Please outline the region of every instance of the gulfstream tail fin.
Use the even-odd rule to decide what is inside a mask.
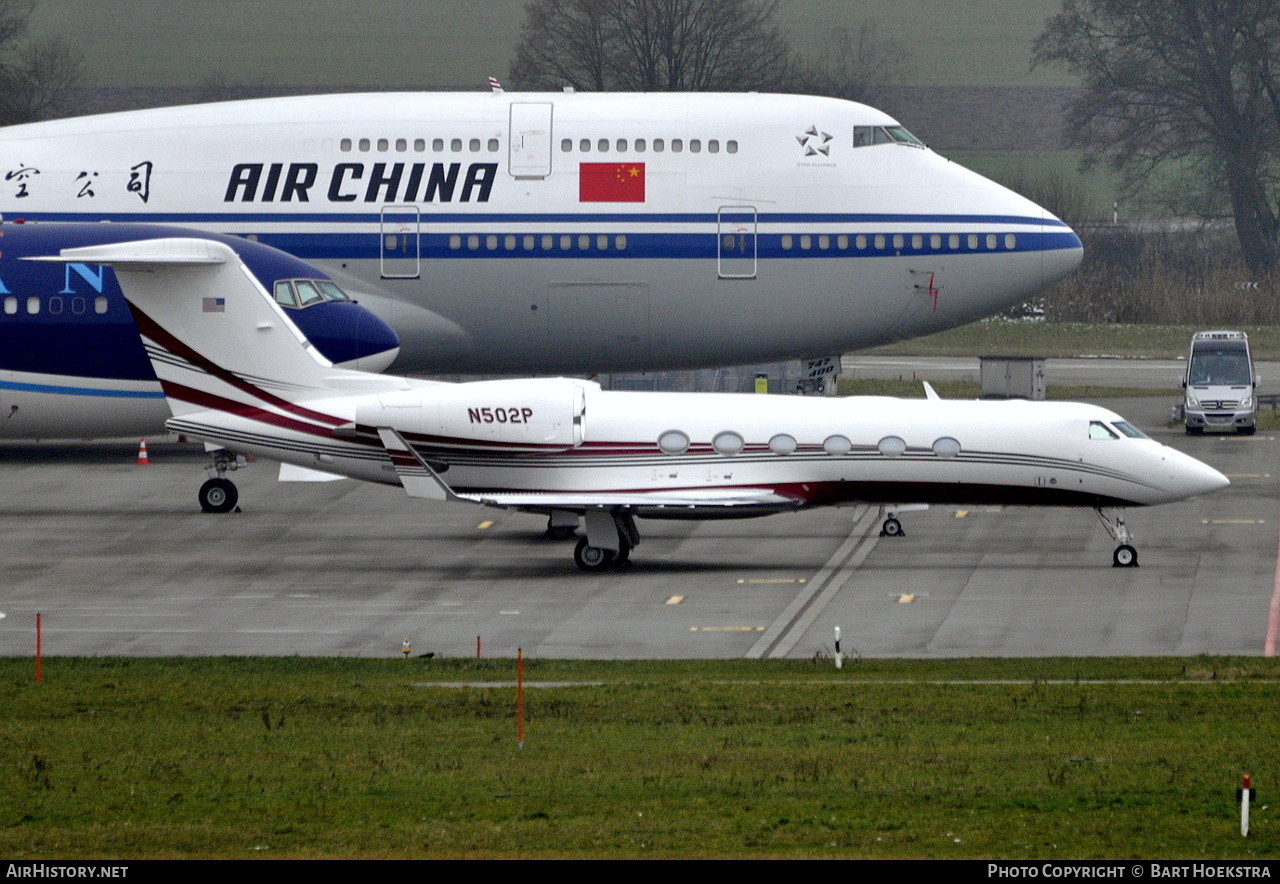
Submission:
[[[148,354],[176,416],[207,408],[213,399],[243,400],[246,386],[294,401],[327,391],[335,376],[344,374],[319,353],[263,287],[230,246],[215,241],[191,238],[168,238],[61,250],[59,258],[36,259],[112,266],[128,301]]]

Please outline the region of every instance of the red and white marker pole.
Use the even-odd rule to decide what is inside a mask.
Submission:
[[[836,669],[842,669],[842,655],[840,643],[840,626],[835,626],[834,631],[835,665]]]
[[[1238,795],[1241,808],[1241,833],[1242,837],[1248,837],[1249,829],[1249,808],[1252,796],[1251,781],[1251,776],[1245,773],[1242,777],[1242,786],[1238,791]]]

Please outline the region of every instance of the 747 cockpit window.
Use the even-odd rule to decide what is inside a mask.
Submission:
[[[274,296],[277,302],[287,308],[303,308],[326,301],[350,301],[349,296],[335,283],[330,280],[320,279],[277,280],[274,287]]]
[[[921,147],[926,146],[903,126],[854,126],[853,133],[853,147],[859,147],[892,143],[906,144]]]
[[[1089,428],[1089,438],[1096,440],[1115,440],[1119,438],[1116,432],[1100,421],[1091,421]]]

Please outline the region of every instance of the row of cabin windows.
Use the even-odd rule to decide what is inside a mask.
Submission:
[[[484,236],[473,234],[465,236],[455,234],[449,237],[449,248],[456,251],[465,247],[469,250],[480,250],[482,243],[486,250],[495,251],[500,247],[507,251],[515,251],[518,247],[526,251],[533,251],[539,248],[544,251],[558,250],[565,251],[574,249],[591,250],[593,241],[597,250],[608,250],[611,246],[620,252],[627,248],[627,235],[610,236],[603,234],[567,234],[517,235],[511,234],[501,235],[491,234]]]
[[[488,250],[523,251],[588,250],[594,246],[598,250],[614,249],[620,251],[627,249],[627,235],[585,234],[508,234],[468,235],[454,234],[449,237],[449,249]],[[782,250],[811,250],[816,246],[820,250],[830,250],[833,245],[840,250],[848,250],[851,244],[858,250],[866,250],[870,244],[875,250],[885,250],[891,243],[893,249],[905,249],[908,238],[905,234],[885,235],[788,235],[780,236]],[[996,234],[949,234],[945,240],[948,250],[960,250],[963,244],[967,250],[997,250],[1000,245],[1000,236]],[[943,248],[944,234],[930,234],[929,247],[935,251]],[[1014,233],[1003,234],[1003,247],[1007,250],[1015,250],[1017,243]],[[909,237],[912,249],[923,249],[926,235],[916,234]],[[738,246],[738,234],[724,234],[723,245],[732,250]],[[396,248],[396,238],[392,234],[387,241],[387,248]]]
[[[631,151],[642,154],[651,149],[654,153],[662,153],[669,148],[672,153],[681,153],[686,149],[685,139],[675,138],[668,141],[662,138],[656,138],[649,141],[643,138],[637,138],[630,142],[623,137],[612,141],[606,138],[596,139],[582,138],[577,141],[577,151],[583,153],[595,152],[606,153],[612,150],[619,153]],[[721,143],[717,138],[705,141],[706,152],[717,155],[721,150]],[[688,139],[687,146],[690,153],[701,153],[705,143],[700,139]],[[573,152],[575,143],[572,138],[562,138],[561,143],[561,152]],[[724,143],[725,153],[734,154],[738,153],[738,141],[729,140]]]
[[[379,152],[390,152],[394,143],[394,150],[401,153],[408,152],[411,144],[413,152],[424,153],[428,148],[428,139],[420,138],[412,140],[401,138],[393,140],[384,138],[374,140],[367,138],[356,139],[344,138],[339,141],[340,151],[347,152],[355,151],[368,152],[375,149]],[[451,152],[459,153],[465,150],[472,153],[486,152],[495,154],[500,148],[499,138],[491,138],[484,140],[477,138],[464,139],[460,138],[435,138],[430,141],[430,150],[435,153]]]
[[[780,238],[783,250],[792,250],[797,244],[800,250],[811,250],[815,244],[819,250],[829,250],[833,243],[839,250],[847,250],[852,242],[854,249],[867,250],[869,243],[875,250],[883,250],[890,246],[897,251],[907,247],[908,236],[904,234],[847,235],[805,235],[784,235]],[[969,250],[977,250],[983,247],[987,250],[996,250],[1000,245],[1000,235],[994,234],[949,234],[945,236],[947,250],[959,250],[963,247]],[[930,234],[927,239],[931,250],[942,250],[944,242],[944,234]],[[917,250],[924,248],[926,234],[909,235],[910,248]],[[1015,250],[1017,243],[1015,234],[1007,233],[1003,235],[1003,247],[1008,250]],[[726,238],[726,245],[731,245]]]
[[[60,315],[66,312],[76,315],[84,315],[89,309],[89,300],[79,296],[65,298],[56,295],[50,297],[42,304],[41,298],[32,296],[25,299],[25,312],[30,315],[39,315],[43,310],[52,315]],[[3,314],[14,315],[19,312],[19,299],[10,295],[3,300]],[[92,302],[93,313],[101,315],[108,312],[108,299],[104,296],[96,296]]]
[[[577,150],[584,153],[593,151],[604,153],[611,151],[644,153],[650,150],[656,153],[663,153],[669,148],[672,153],[682,153],[687,146],[690,153],[701,153],[705,147],[708,153],[719,154],[723,144],[717,139],[704,140],[696,139],[672,139],[655,138],[650,141],[640,137],[631,141],[624,138],[613,140],[602,138],[595,140],[584,138],[577,141]],[[423,138],[410,140],[405,138],[394,139],[344,138],[339,141],[340,150],[347,153],[356,150],[363,152],[377,151],[384,153],[393,150],[401,153],[408,152],[425,153],[428,149],[428,140]],[[500,150],[500,139],[460,138],[434,138],[429,142],[431,153],[451,152],[496,153]],[[566,153],[574,150],[575,139],[565,138],[561,140],[561,150]],[[723,146],[726,153],[737,154],[739,142],[729,139]]]

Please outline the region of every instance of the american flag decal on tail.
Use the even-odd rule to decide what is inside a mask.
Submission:
[[[226,299],[222,297],[204,297],[202,300],[202,312],[207,313],[225,313]]]

